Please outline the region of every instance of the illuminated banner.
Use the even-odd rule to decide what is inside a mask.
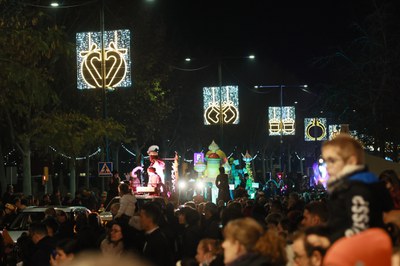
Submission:
[[[325,118],[305,118],[304,121],[304,125],[305,129],[304,134],[305,141],[318,141],[327,140],[327,119]]]
[[[329,125],[328,130],[329,128],[329,140],[333,139],[337,134],[343,133],[347,133],[354,137],[358,136],[357,135],[357,131],[355,130],[349,130],[349,125],[347,124],[332,124],[334,125]]]
[[[114,31],[105,31],[103,40],[104,46],[104,59],[105,69],[104,73],[105,81],[105,88],[124,87],[129,87],[132,85],[131,78],[130,42],[130,30],[116,30]],[[101,32],[85,32],[76,34],[77,69],[77,85],[78,89],[103,88],[102,57]]]
[[[271,136],[290,135],[295,135],[295,106],[285,106],[283,107],[269,107],[268,113],[269,123],[269,135]]]
[[[216,125],[221,123],[221,118],[223,124],[239,124],[239,105],[238,86],[222,86],[222,90],[220,87],[204,87],[203,90],[204,125]]]
[[[198,161],[204,162],[204,153],[194,153],[194,159],[193,164],[196,165]]]

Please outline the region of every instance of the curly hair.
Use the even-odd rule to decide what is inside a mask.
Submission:
[[[255,247],[255,250],[262,255],[267,259],[270,265],[286,265],[287,261],[286,247],[286,243],[283,237],[280,236],[275,230],[270,230],[263,234],[260,238]]]

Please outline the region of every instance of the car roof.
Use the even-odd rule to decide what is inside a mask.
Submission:
[[[53,208],[56,210],[61,210],[65,212],[71,212],[78,210],[82,210],[89,211],[86,207],[82,206],[29,206],[22,210],[22,212],[43,212],[47,209],[49,208]]]

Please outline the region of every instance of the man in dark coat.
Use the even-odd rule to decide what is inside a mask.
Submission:
[[[145,258],[157,266],[167,266],[174,265],[173,258],[173,254],[168,241],[166,237],[159,227],[158,224],[160,220],[161,216],[161,211],[158,205],[154,203],[150,202],[142,206],[140,212],[140,219],[142,228],[145,233],[145,239],[144,244],[142,249],[142,253]]]
[[[23,264],[29,266],[43,266],[50,265],[50,256],[55,248],[55,243],[54,239],[47,235],[47,230],[46,226],[42,223],[31,223],[29,230],[29,234],[34,244],[32,256]]]

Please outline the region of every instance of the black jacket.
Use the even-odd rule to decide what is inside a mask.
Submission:
[[[262,255],[255,253],[248,253],[238,258],[234,261],[230,263],[226,264],[226,266],[268,266],[270,265],[267,260],[267,259],[262,256]]]
[[[167,239],[160,229],[160,227],[150,234],[145,234],[145,240],[144,245],[142,251],[143,256],[148,260],[153,263],[157,266],[167,266],[174,265],[173,260],[173,255]]]
[[[29,266],[43,266],[50,265],[50,255],[55,248],[55,243],[54,239],[48,236],[47,236],[42,239],[34,246],[34,250],[31,257],[24,265]]]
[[[372,173],[362,170],[363,171],[354,172],[337,181],[334,185],[334,189],[330,192],[330,198],[328,202],[328,207],[330,215],[328,226],[331,232],[330,240],[333,242],[339,238],[345,236],[350,236],[372,227],[383,227],[384,225],[382,216],[384,212],[391,210],[393,206],[388,192],[383,183],[378,180]]]

